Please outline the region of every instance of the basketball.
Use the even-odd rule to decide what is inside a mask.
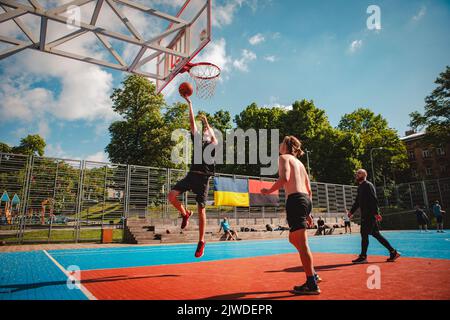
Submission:
[[[179,91],[180,95],[184,97],[188,97],[192,95],[193,93],[193,88],[191,84],[187,82],[183,82],[179,87]]]

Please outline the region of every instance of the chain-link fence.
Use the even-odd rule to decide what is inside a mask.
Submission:
[[[445,178],[433,180],[419,181],[388,186],[378,187],[377,192],[380,204],[386,208],[383,209],[385,218],[383,222],[384,227],[390,229],[413,229],[417,228],[417,224],[415,212],[416,205],[420,206],[425,212],[429,218],[430,222],[429,226],[435,226],[435,218],[432,211],[432,207],[435,201],[439,201],[442,209],[447,212],[450,207],[450,178]],[[444,227],[450,227],[450,219],[444,219]]]
[[[0,204],[0,240],[9,243],[67,242],[100,241],[102,229],[109,228],[113,229],[113,241],[120,242],[123,237],[123,230],[127,219],[140,217],[150,219],[156,224],[171,221],[178,218],[179,214],[167,200],[168,191],[187,173],[183,170],[167,169],[130,165],[123,165],[80,160],[74,160],[0,153],[0,191],[3,195]],[[314,214],[329,218],[340,216],[350,207],[356,195],[356,187],[352,186],[320,183],[312,183]],[[285,216],[284,204],[285,200],[285,193],[281,189],[279,206],[238,207],[216,207],[211,200],[214,198],[213,182],[211,178],[207,208],[208,218],[219,219],[225,216],[236,219],[255,218],[281,218]],[[191,210],[196,208],[195,195],[191,193],[182,195],[182,200]],[[276,179],[224,174],[216,175],[266,181],[274,181]]]

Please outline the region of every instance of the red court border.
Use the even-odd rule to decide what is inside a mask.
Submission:
[[[316,296],[295,296],[289,292],[293,286],[304,283],[305,278],[298,254],[284,254],[260,257],[182,264],[129,268],[82,271],[82,284],[100,300],[171,300],[214,299],[227,300],[240,299],[337,300],[450,300],[450,260],[415,258],[401,258],[394,263],[385,263],[386,257],[380,256],[370,256],[368,265],[352,265],[351,261],[356,256],[345,254],[330,254],[318,253],[314,255],[316,270],[324,280],[320,285],[323,294]],[[379,266],[381,274],[381,289],[367,289],[367,282],[370,275],[366,269],[372,265]]]

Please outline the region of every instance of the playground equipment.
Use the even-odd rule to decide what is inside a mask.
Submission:
[[[1,198],[0,199],[0,207],[4,202],[4,211],[7,225],[8,224],[12,224],[12,221],[13,215],[17,215],[19,211],[20,199],[18,195],[16,194],[15,193],[11,201],[7,191],[4,191]],[[1,217],[1,213],[0,211],[0,215]]]

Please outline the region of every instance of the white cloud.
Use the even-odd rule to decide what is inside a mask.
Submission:
[[[352,53],[356,52],[356,51],[362,47],[363,41],[361,40],[354,40],[351,44],[349,48],[349,51]]]
[[[270,62],[274,62],[278,60],[279,59],[275,56],[271,55],[269,56],[265,56],[263,59],[266,61]]]
[[[243,72],[247,72],[249,71],[248,66],[249,63],[257,58],[256,54],[251,51],[244,49],[242,52],[241,58],[233,61],[233,66],[237,69]]]
[[[76,160],[80,160],[82,158],[72,156],[65,151],[63,149],[59,143],[55,145],[53,144],[47,144],[45,150],[45,156],[57,158],[70,159]]]
[[[422,6],[418,13],[412,18],[414,21],[418,21],[422,19],[425,15],[427,11],[427,8],[424,6]]]
[[[102,151],[100,151],[88,156],[87,156],[85,160],[89,161],[100,162],[108,162],[108,157],[106,153]]]
[[[223,5],[217,5],[216,2],[213,2],[213,11],[214,13],[212,23],[214,27],[220,28],[227,25],[232,24],[234,16],[236,12],[242,5],[244,1],[242,0],[232,0],[227,2]]]
[[[261,34],[259,33],[249,38],[249,43],[254,46],[259,44],[265,41],[265,37]]]

